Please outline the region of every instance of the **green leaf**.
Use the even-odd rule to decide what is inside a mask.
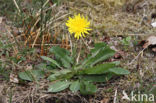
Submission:
[[[75,62],[77,57],[77,48],[75,47],[74,46],[71,53],[72,61],[76,63],[75,64],[77,63]]]
[[[49,86],[48,91],[49,92],[59,92],[66,89],[67,88],[68,88],[71,83],[72,82],[66,81],[57,81],[57,82]]]
[[[130,73],[128,70],[122,68],[117,67],[109,69],[109,71],[118,75],[126,75]]]
[[[153,86],[149,92],[151,94],[156,95],[156,86]],[[153,83],[153,85],[154,85],[154,84]]]
[[[80,88],[80,82],[79,81],[75,81],[73,82],[72,82],[70,86],[70,90],[73,92],[77,92]]]
[[[30,72],[28,71],[24,72],[22,72],[18,73],[19,78],[23,80],[33,81],[33,78]]]
[[[80,83],[80,93],[84,95],[88,95],[88,94],[92,95],[92,94],[96,93],[97,88],[96,87],[95,85],[87,81],[84,81]]]
[[[35,66],[36,69],[45,70],[47,68],[47,64],[43,63],[41,63]]]
[[[120,64],[120,61],[115,61],[111,62],[113,63],[117,66],[121,65]]]
[[[111,79],[113,75],[109,73],[108,74],[96,75],[84,75],[82,78],[83,80],[93,82],[106,82]]]
[[[89,68],[84,69],[78,72],[81,74],[103,74],[109,72],[108,70],[111,68],[115,67],[115,64],[113,63],[103,63],[105,64],[100,64],[96,66]]]
[[[45,56],[41,56],[42,59],[48,61],[52,63],[58,67],[61,68],[61,66],[54,60],[50,58]]]
[[[57,80],[57,77],[61,75],[62,74],[57,73],[55,74],[50,75],[47,79],[50,81],[52,81]]]
[[[93,53],[102,48],[104,48],[108,47],[106,43],[98,43],[94,44],[94,49],[91,50],[91,53]]]
[[[54,53],[56,57],[58,57],[61,61],[63,63],[64,67],[68,68],[71,67],[72,60],[73,59],[69,56],[70,52],[63,48],[61,48],[57,46],[53,47],[50,49],[50,52]]]
[[[115,52],[113,52],[115,51],[108,48],[104,49],[105,50],[100,49],[100,50],[95,57],[94,57],[90,59],[89,60],[86,64],[87,65],[93,66],[94,65],[99,62],[103,61],[113,56]]]
[[[129,36],[127,37],[122,40],[121,41],[123,45],[129,45],[132,38]]]
[[[54,71],[54,74],[50,75],[48,78],[48,80],[53,81],[57,79],[58,77],[66,74],[71,72],[72,71],[68,69],[64,69],[59,71]]]
[[[83,65],[92,67],[94,65],[99,62],[103,61],[111,57],[115,54],[115,51],[111,49],[104,43],[97,43],[96,45],[95,43],[95,48],[92,50],[91,51],[92,54],[88,56],[88,58],[84,61]]]
[[[130,42],[132,38],[130,37],[132,36],[128,36],[127,38],[126,36],[126,41]]]
[[[19,79],[20,77],[21,79],[30,81],[39,80],[39,79],[44,77],[44,71],[40,70],[28,70],[30,71],[21,72],[17,75],[19,75]]]

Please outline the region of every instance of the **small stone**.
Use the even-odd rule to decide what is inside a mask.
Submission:
[[[155,29],[156,25],[156,22],[152,23],[151,22],[152,27],[154,27]]]

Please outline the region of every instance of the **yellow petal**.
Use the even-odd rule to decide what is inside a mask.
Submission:
[[[90,27],[90,23],[87,18],[82,15],[82,17],[79,13],[78,15],[74,15],[74,16],[72,19],[70,16],[66,23],[67,28],[68,26],[68,32],[69,30],[70,34],[73,34],[74,32],[74,37],[78,39],[84,37],[86,37],[85,34],[89,34],[88,30],[89,31],[93,29],[88,28]]]

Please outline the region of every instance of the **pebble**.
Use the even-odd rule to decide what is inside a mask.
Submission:
[[[151,23],[152,27],[154,27],[155,29],[156,25],[156,22],[152,22],[154,23]]]

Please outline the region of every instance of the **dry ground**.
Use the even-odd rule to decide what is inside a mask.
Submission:
[[[30,82],[22,83],[14,83],[10,82],[10,78],[4,80],[4,75],[0,75],[0,87],[1,85],[0,92],[1,90],[0,96],[0,100],[5,99],[1,102],[0,103],[7,103],[4,100],[13,101],[8,103],[114,103],[134,103],[122,100],[122,94],[124,89],[129,95],[132,90],[136,92],[140,91],[143,93],[151,93],[156,92],[156,56],[155,58],[156,53],[152,52],[150,48],[145,50],[141,53],[142,49],[142,45],[136,45],[133,43],[144,40],[151,35],[156,35],[156,28],[151,27],[150,23],[156,18],[152,15],[156,14],[156,0],[142,0],[139,2],[130,1],[125,4],[121,6],[116,6],[112,8],[113,4],[109,4],[101,3],[101,1],[95,1],[89,2],[81,0],[76,0],[76,1],[65,3],[56,9],[61,10],[63,14],[69,13],[70,14],[77,12],[83,13],[84,15],[88,16],[92,23],[93,30],[90,37],[88,37],[88,45],[92,46],[92,42],[105,42],[109,44],[113,49],[117,51],[120,56],[116,58],[111,58],[114,60],[120,60],[122,68],[128,69],[131,73],[128,75],[120,77],[115,77],[109,81],[105,83],[98,84],[98,90],[96,94],[91,96],[83,96],[78,93],[74,94],[67,90],[60,93],[51,94],[47,92],[48,81],[43,79],[38,84]],[[8,69],[11,71],[10,73],[15,75],[14,80],[16,77],[17,71],[20,71],[20,69],[31,67],[30,65],[34,65],[40,62],[41,60],[37,58],[36,54],[28,54],[26,60],[18,64],[11,62],[7,62],[6,55],[2,55],[0,59],[1,59],[7,64],[4,64],[6,69]],[[129,45],[123,46],[120,41],[127,36],[131,36],[132,38]],[[5,26],[0,25],[0,29],[4,34],[4,31],[9,38],[8,34],[6,32],[9,27],[5,23],[6,30],[1,30],[1,28]],[[140,103],[149,103],[147,102],[137,102]],[[115,96],[115,92],[117,92],[116,98]],[[9,49],[8,51],[10,54],[11,52]],[[15,39],[11,39],[12,42]],[[0,35],[3,41],[2,36]]]

